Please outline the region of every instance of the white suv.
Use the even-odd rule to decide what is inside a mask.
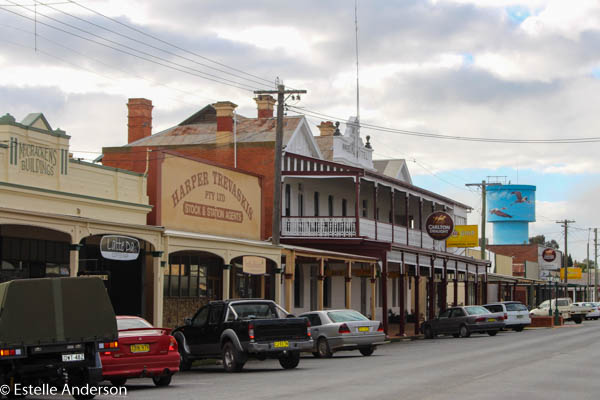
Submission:
[[[492,312],[500,312],[504,313],[505,323],[505,327],[514,330],[518,332],[522,331],[525,327],[530,325],[531,321],[527,307],[518,301],[503,301],[505,302],[491,303],[483,306]]]
[[[572,306],[583,307],[593,307],[593,310],[587,313],[585,317],[585,319],[592,320],[590,319],[598,320],[600,317],[600,303],[586,302],[577,302],[572,304],[574,305]]]

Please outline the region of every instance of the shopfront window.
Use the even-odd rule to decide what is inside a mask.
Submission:
[[[70,272],[69,249],[69,243],[37,239],[17,238],[4,236],[0,238],[0,282],[16,279],[54,277],[69,276]]]
[[[222,263],[221,259],[213,256],[200,254],[172,254],[169,258],[169,265],[164,268],[164,296],[169,297],[198,297],[212,299],[221,298]]]

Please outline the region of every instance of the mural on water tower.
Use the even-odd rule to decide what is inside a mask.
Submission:
[[[498,185],[496,186],[488,186],[487,191],[487,211],[488,221],[493,224],[493,244],[521,244],[528,243],[529,233],[529,223],[535,221],[535,195],[536,187],[532,185]]]

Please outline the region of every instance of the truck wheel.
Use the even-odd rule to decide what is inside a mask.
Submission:
[[[367,347],[363,347],[359,348],[360,353],[364,356],[368,356],[372,355],[375,349],[375,347],[373,346],[369,346]]]
[[[468,338],[470,335],[470,333],[466,325],[461,325],[459,331],[459,336],[463,338]]]
[[[232,342],[229,341],[224,344],[222,351],[223,366],[226,372],[238,372],[242,370],[244,365],[240,352],[235,348]]]
[[[157,387],[165,387],[169,385],[171,383],[172,375],[168,375],[164,376],[156,376],[152,378],[152,379],[154,383]]]
[[[280,365],[285,369],[293,369],[297,367],[299,363],[300,359],[300,355],[299,352],[293,352],[279,358]]]
[[[180,366],[179,367],[180,371],[187,371],[191,370],[192,362],[189,358],[182,344],[180,344],[179,347],[180,362]]]
[[[320,337],[317,343],[317,351],[321,358],[331,358],[333,354],[332,353],[329,346],[327,339],[322,337],[321,339]]]
[[[127,378],[112,378],[114,379],[110,379],[110,383],[114,386],[116,387],[120,387],[125,386],[125,384],[127,380]]]
[[[582,323],[582,319],[583,319],[580,315],[576,315],[572,317],[573,321],[577,324],[581,324]]]

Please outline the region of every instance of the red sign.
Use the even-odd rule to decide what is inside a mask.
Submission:
[[[543,250],[542,255],[543,260],[547,262],[551,262],[555,260],[556,258],[556,252],[555,250],[550,248],[547,248]]]

